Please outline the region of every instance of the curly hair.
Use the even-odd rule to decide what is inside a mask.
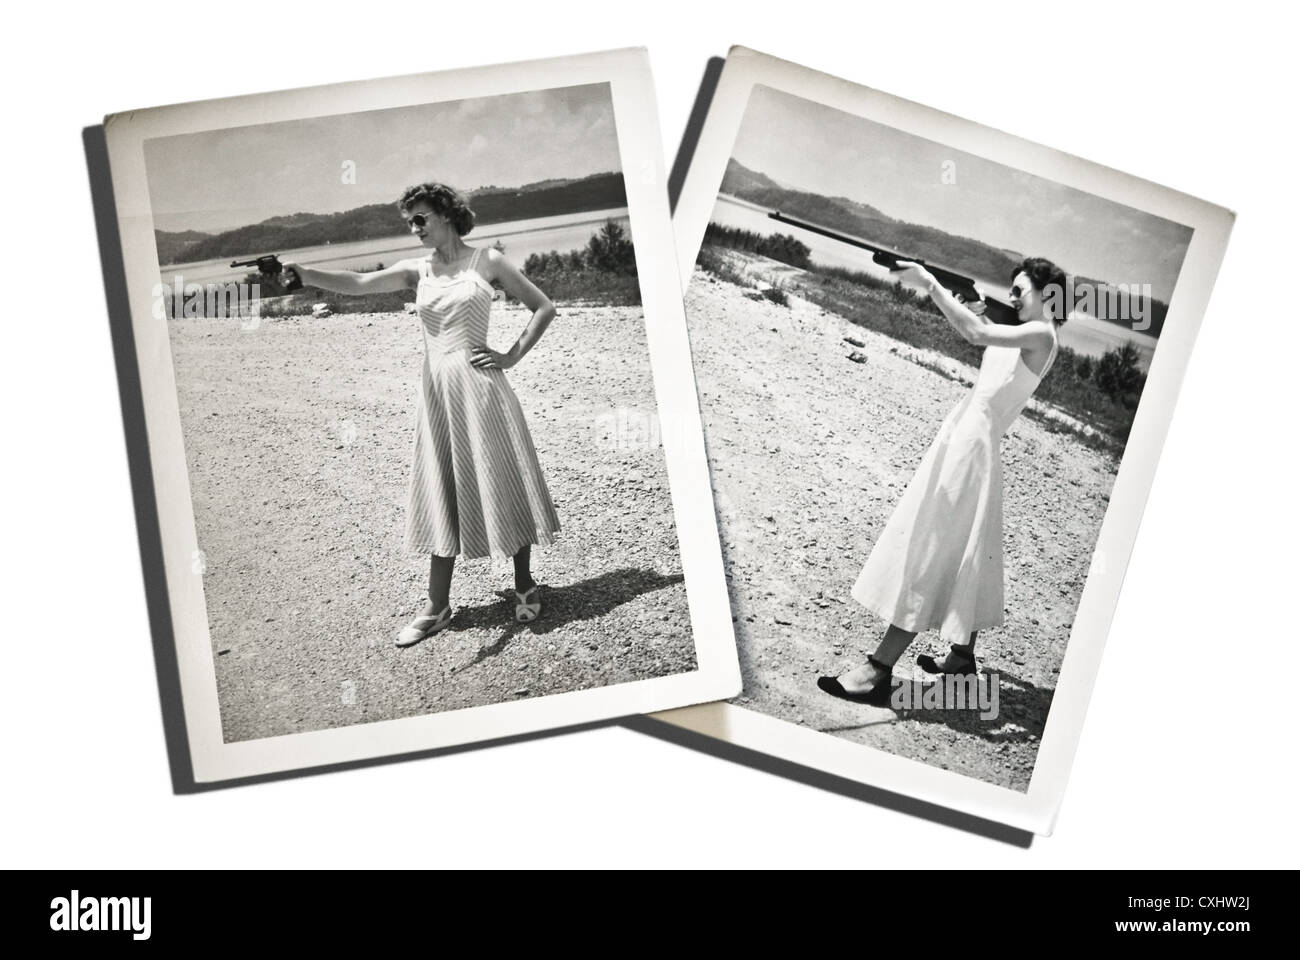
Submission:
[[[1048,304],[1055,300],[1059,307],[1060,316],[1053,317],[1059,325],[1067,320],[1069,299],[1070,281],[1064,270],[1048,259],[1040,257],[1027,257],[1011,273],[1011,283],[1022,272],[1027,275],[1033,288],[1045,297]]]
[[[445,184],[434,182],[427,182],[408,187],[397,203],[399,211],[405,214],[417,203],[422,201],[429,204],[435,214],[448,220],[456,230],[459,236],[463,236],[472,230],[475,223],[475,215],[461,194],[453,188]]]

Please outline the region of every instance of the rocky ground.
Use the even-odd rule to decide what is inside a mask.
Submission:
[[[695,656],[663,454],[652,425],[655,408],[641,308],[564,306],[536,348],[508,375],[525,411],[563,528],[553,546],[534,549],[534,575],[543,585],[544,615],[535,624],[514,624],[511,565],[502,559],[459,561],[452,589],[454,627],[408,649],[394,648],[392,639],[425,602],[429,560],[402,552],[405,498],[423,352],[415,317],[398,313],[264,319],[255,325],[237,319],[173,321],[172,341],[225,740],[236,741],[424,714],[664,676],[695,669]],[[526,311],[498,302],[494,307],[492,345],[503,350],[527,321]]]
[[[925,355],[791,295],[788,308],[762,299],[756,292],[697,270],[686,294],[687,313],[744,682],[740,706],[1020,791],[1026,791],[1096,537],[1106,509],[1116,463],[1067,432],[1050,431],[1030,417],[1021,416],[1003,439],[1006,623],[980,635],[981,670],[999,675],[999,716],[983,722],[971,712],[875,708],[831,698],[814,685],[819,674],[840,674],[864,661],[886,626],[849,597],[851,588],[874,542],[947,412],[964,394],[975,371],[945,357]],[[919,636],[895,673],[917,682],[924,676],[913,664],[918,652],[942,657],[947,648],[933,632]],[[789,278],[769,261],[741,257],[760,284],[765,264]]]

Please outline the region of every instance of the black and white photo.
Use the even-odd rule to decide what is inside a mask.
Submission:
[[[190,740],[200,781],[439,746],[715,699],[738,686],[680,302],[647,67],[641,51],[623,51],[115,114],[106,120],[154,467]]]
[[[675,215],[695,368],[745,688],[730,704],[677,712],[677,722],[817,766],[1040,830],[1048,827],[1061,786],[1043,776],[1044,745],[1078,734],[1059,702],[1086,696],[1088,668],[1070,665],[1098,653],[1140,510],[1141,493],[1232,218],[1224,210],[933,111],[738,48],[728,60]]]

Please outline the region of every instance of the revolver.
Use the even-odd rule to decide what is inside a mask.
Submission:
[[[231,267],[254,266],[264,276],[278,277],[283,274],[285,278],[282,285],[286,292],[291,292],[302,287],[302,282],[298,272],[292,269],[285,270],[278,259],[278,255],[267,255],[252,259],[240,261],[232,261]]]

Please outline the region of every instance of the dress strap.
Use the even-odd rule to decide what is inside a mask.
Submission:
[[[422,278],[428,277],[430,274],[430,264],[428,256],[417,259],[418,275]]]
[[[483,247],[476,247],[474,252],[470,259],[469,268],[478,271],[478,264],[480,260],[480,256],[483,251]]]
[[[1053,322],[1052,330],[1053,334],[1053,346],[1048,359],[1038,379],[1043,380],[1052,367],[1057,356],[1059,345],[1059,325]]]

